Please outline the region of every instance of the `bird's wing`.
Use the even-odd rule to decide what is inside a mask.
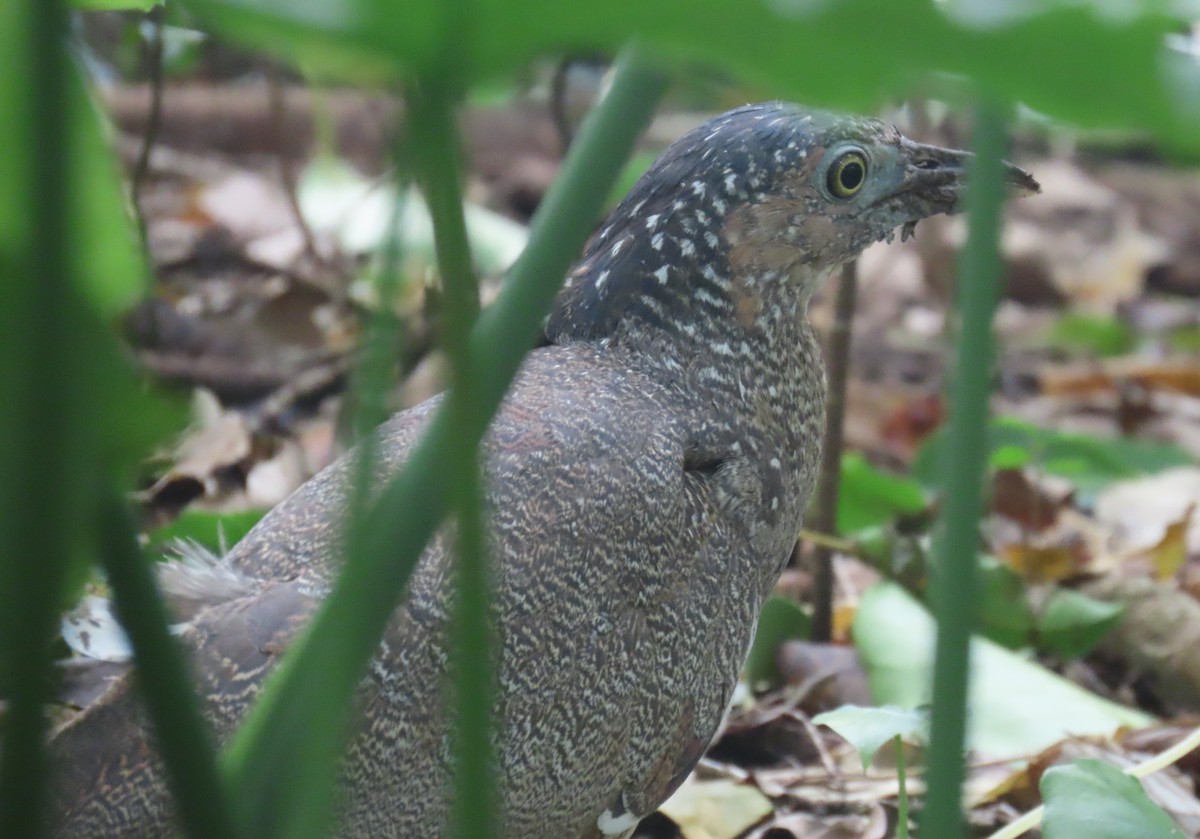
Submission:
[[[637,813],[657,804],[690,756],[678,754],[716,729],[740,655],[724,648],[745,643],[718,630],[723,615],[704,606],[737,570],[735,523],[724,520],[708,479],[688,470],[686,426],[671,395],[587,347],[554,347],[534,353],[494,422],[483,447],[500,661],[500,754],[512,824],[520,834],[548,835],[548,813],[572,831],[597,816],[597,800],[629,801]],[[345,835],[370,835],[375,826],[413,836],[434,836],[445,789],[448,731],[442,691],[447,662],[446,619],[453,599],[452,528],[442,528],[417,565],[406,602],[395,618],[359,697],[367,717],[347,759],[345,815],[362,828]],[[227,557],[232,568],[263,583],[255,594],[203,610],[184,636],[209,718],[222,738],[232,731],[278,656],[312,613],[338,559],[348,466],[344,461],[309,482],[267,516]],[[131,679],[123,678],[53,738],[68,836],[169,835],[169,803]],[[428,403],[394,418],[381,429],[380,477],[388,477],[401,467],[435,405]],[[662,637],[675,637],[681,621],[686,625],[681,650],[662,649]],[[701,658],[737,661],[711,672],[690,665]]]

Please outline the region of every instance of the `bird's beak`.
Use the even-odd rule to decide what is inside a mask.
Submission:
[[[969,152],[912,142],[904,138],[902,144],[906,165],[898,188],[892,195],[904,193],[910,217],[901,226],[901,241],[913,235],[917,223],[920,219],[941,213],[954,213],[962,210],[968,179],[968,169],[974,155]],[[1012,197],[1022,197],[1040,192],[1040,186],[1030,173],[1008,162],[1004,162],[1004,180]]]
[[[974,156],[970,152],[917,143],[905,140],[902,144],[907,163],[902,190],[923,194],[939,212],[953,212],[962,209],[962,199],[965,193],[970,163]],[[1008,162],[1004,162],[1004,179],[1012,197],[1022,197],[1039,193],[1040,185],[1030,173]]]

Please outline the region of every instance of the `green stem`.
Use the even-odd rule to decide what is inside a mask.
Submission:
[[[458,515],[455,543],[457,598],[453,616],[452,661],[457,712],[455,744],[455,794],[451,834],[464,839],[495,836],[492,766],[491,718],[493,687],[487,563],[481,520],[481,490],[476,441],[472,439],[472,425],[488,417],[477,416],[476,381],[468,348],[469,334],[479,312],[477,281],[471,263],[460,188],[458,135],[454,121],[452,92],[429,80],[409,95],[411,150],[433,220],[438,261],[444,292],[442,343],[450,363],[452,388],[446,403],[453,446],[445,453],[453,506]]]
[[[64,46],[67,29],[66,5],[60,0],[32,0],[5,18],[27,25],[26,38],[6,73],[20,73],[27,88],[18,101],[5,103],[5,117],[15,132],[23,125],[24,145],[3,151],[24,161],[22,191],[3,200],[25,201],[20,228],[5,232],[24,245],[24,252],[8,254],[0,329],[0,570],[0,681],[9,696],[0,737],[0,836],[33,838],[42,835],[47,802],[46,718],[43,711],[51,695],[50,644],[66,579],[79,483],[73,471],[83,430],[74,344],[71,339],[78,302],[72,283],[70,255],[77,241],[68,225],[72,170],[68,164],[68,68]]]
[[[401,177],[397,182],[390,224],[384,241],[376,285],[376,302],[367,322],[351,387],[351,402],[354,407],[351,423],[351,438],[355,445],[352,489],[347,529],[347,557],[355,557],[365,515],[370,506],[372,484],[376,471],[377,427],[387,419],[387,396],[396,364],[401,326],[395,311],[395,303],[401,287],[401,259],[400,222],[407,197],[407,180]]]
[[[534,221],[530,242],[498,298],[470,332],[470,368],[476,373],[475,407],[464,430],[446,409],[437,415],[409,458],[402,474],[382,491],[372,510],[366,516],[360,556],[347,566],[320,611],[277,668],[224,755],[227,786],[239,793],[240,814],[248,823],[269,824],[285,805],[330,782],[339,749],[313,756],[313,733],[337,728],[381,634],[400,600],[415,562],[452,502],[444,460],[453,445],[476,446],[537,332],[562,279],[583,244],[642,127],[647,124],[666,84],[663,76],[644,54],[632,49],[620,62],[609,95],[584,125],[560,176],[546,197]],[[295,836],[316,835],[306,823],[297,820]]]
[[[116,613],[131,642],[137,668],[137,683],[155,731],[155,739],[166,767],[167,777],[184,831],[196,839],[219,839],[236,835],[228,801],[220,781],[214,745],[199,708],[182,652],[168,631],[169,615],[156,587],[152,569],[137,547],[136,531],[126,505],[113,491],[104,498],[100,519],[101,558],[113,595]]]
[[[968,190],[969,236],[962,256],[959,287],[961,324],[946,448],[942,466],[942,508],[935,548],[938,568],[933,580],[933,601],[938,627],[933,689],[933,716],[926,801],[922,821],[925,834],[943,839],[959,839],[964,833],[961,810],[970,640],[977,620],[976,571],[986,447],[986,430],[993,358],[992,317],[998,300],[999,278],[998,235],[1003,194],[1002,156],[1005,143],[1005,110],[986,101],[979,106],[975,137],[976,152]]]

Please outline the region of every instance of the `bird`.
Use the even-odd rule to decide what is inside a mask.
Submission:
[[[528,354],[481,445],[497,656],[494,735],[501,835],[507,839],[626,839],[688,776],[719,729],[754,634],[759,610],[788,562],[818,470],[824,422],[825,380],[819,344],[805,313],[823,278],[877,240],[908,237],[923,217],[960,210],[971,154],[912,141],[883,121],[773,102],[742,106],[705,122],[668,147],[601,226],[564,282],[544,326],[545,343]],[[187,651],[205,716],[221,741],[230,736],[283,651],[314,613],[335,579],[353,458],[349,456],[320,472],[264,517],[226,556],[164,570],[163,587],[193,603],[179,638]],[[357,715],[337,780],[337,836],[433,839],[446,834],[452,767],[451,722],[442,697],[450,665],[448,627],[454,595],[453,530],[445,525],[426,547],[357,694]],[[94,700],[51,734],[57,835],[75,837],[166,837],[175,834],[174,812],[128,665]],[[397,474],[441,401],[438,396],[388,419],[377,432],[380,479]],[[1017,193],[1039,190],[1033,176],[1006,162],[1004,180]]]

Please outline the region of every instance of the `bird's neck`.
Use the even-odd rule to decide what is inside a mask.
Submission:
[[[811,446],[814,433],[819,438],[823,412],[824,380],[819,348],[806,319],[807,302],[821,278],[802,253],[741,233],[745,221],[732,213],[718,225],[707,224],[704,211],[682,201],[667,217],[629,213],[636,221],[603,229],[570,277],[546,326],[553,342],[593,342],[626,353],[646,374],[698,405],[715,406],[737,433],[768,433],[792,451]]]

